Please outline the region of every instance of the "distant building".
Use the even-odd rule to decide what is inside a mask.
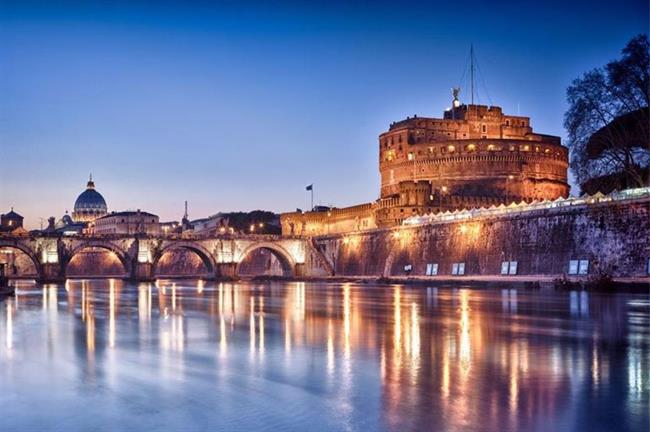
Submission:
[[[17,213],[11,208],[10,212],[0,215],[0,232],[10,233],[14,234],[23,232],[27,232],[23,227],[23,217]]]
[[[53,226],[48,226],[47,231],[52,231],[66,235],[72,235],[79,234],[83,233],[87,226],[87,222],[74,222],[74,221],[67,211],[66,212],[63,217],[56,222]]]
[[[162,234],[166,234],[181,233],[181,226],[180,222],[176,221],[169,221],[167,222],[160,222],[160,230]]]
[[[198,234],[215,234],[227,232],[229,227],[229,222],[228,218],[221,214],[216,214],[205,218],[199,219],[191,221],[190,223],[193,228],[193,231]]]
[[[87,189],[79,195],[74,205],[74,210],[72,214],[72,220],[76,223],[82,222],[83,223],[91,222],[100,217],[107,215],[108,211],[106,202],[101,194],[95,190],[95,185],[92,179],[92,175],[91,174],[89,180],[87,183]]]
[[[106,215],[94,220],[92,230],[94,234],[161,234],[161,229],[159,221],[159,216],[138,210],[136,211],[130,211],[114,212]]]

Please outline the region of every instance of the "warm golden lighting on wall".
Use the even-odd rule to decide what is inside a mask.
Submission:
[[[459,226],[459,230],[464,240],[475,241],[479,236],[481,229],[480,223],[464,223]]]
[[[474,152],[476,150],[476,146],[473,144],[469,144],[467,147],[467,151],[470,152]]]

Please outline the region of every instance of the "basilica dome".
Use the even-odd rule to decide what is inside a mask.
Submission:
[[[101,194],[95,190],[95,186],[91,175],[87,185],[87,189],[79,195],[75,202],[72,217],[75,222],[91,222],[97,218],[107,214],[107,206],[106,202]]]

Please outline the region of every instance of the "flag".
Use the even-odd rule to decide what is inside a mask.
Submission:
[[[313,184],[309,184],[311,185],[306,186],[306,191],[312,191],[313,189]]]

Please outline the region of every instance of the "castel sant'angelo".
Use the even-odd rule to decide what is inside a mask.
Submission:
[[[334,208],[322,211],[284,213],[281,217],[282,230],[285,235],[322,235],[394,226],[411,216],[504,204],[555,199],[568,196],[569,188],[567,181],[568,149],[561,145],[560,138],[533,132],[529,117],[505,115],[500,107],[460,103],[455,89],[452,107],[444,112],[443,118],[414,117],[392,123],[389,130],[379,135],[379,168],[381,179],[380,198],[374,202],[345,208]]]

